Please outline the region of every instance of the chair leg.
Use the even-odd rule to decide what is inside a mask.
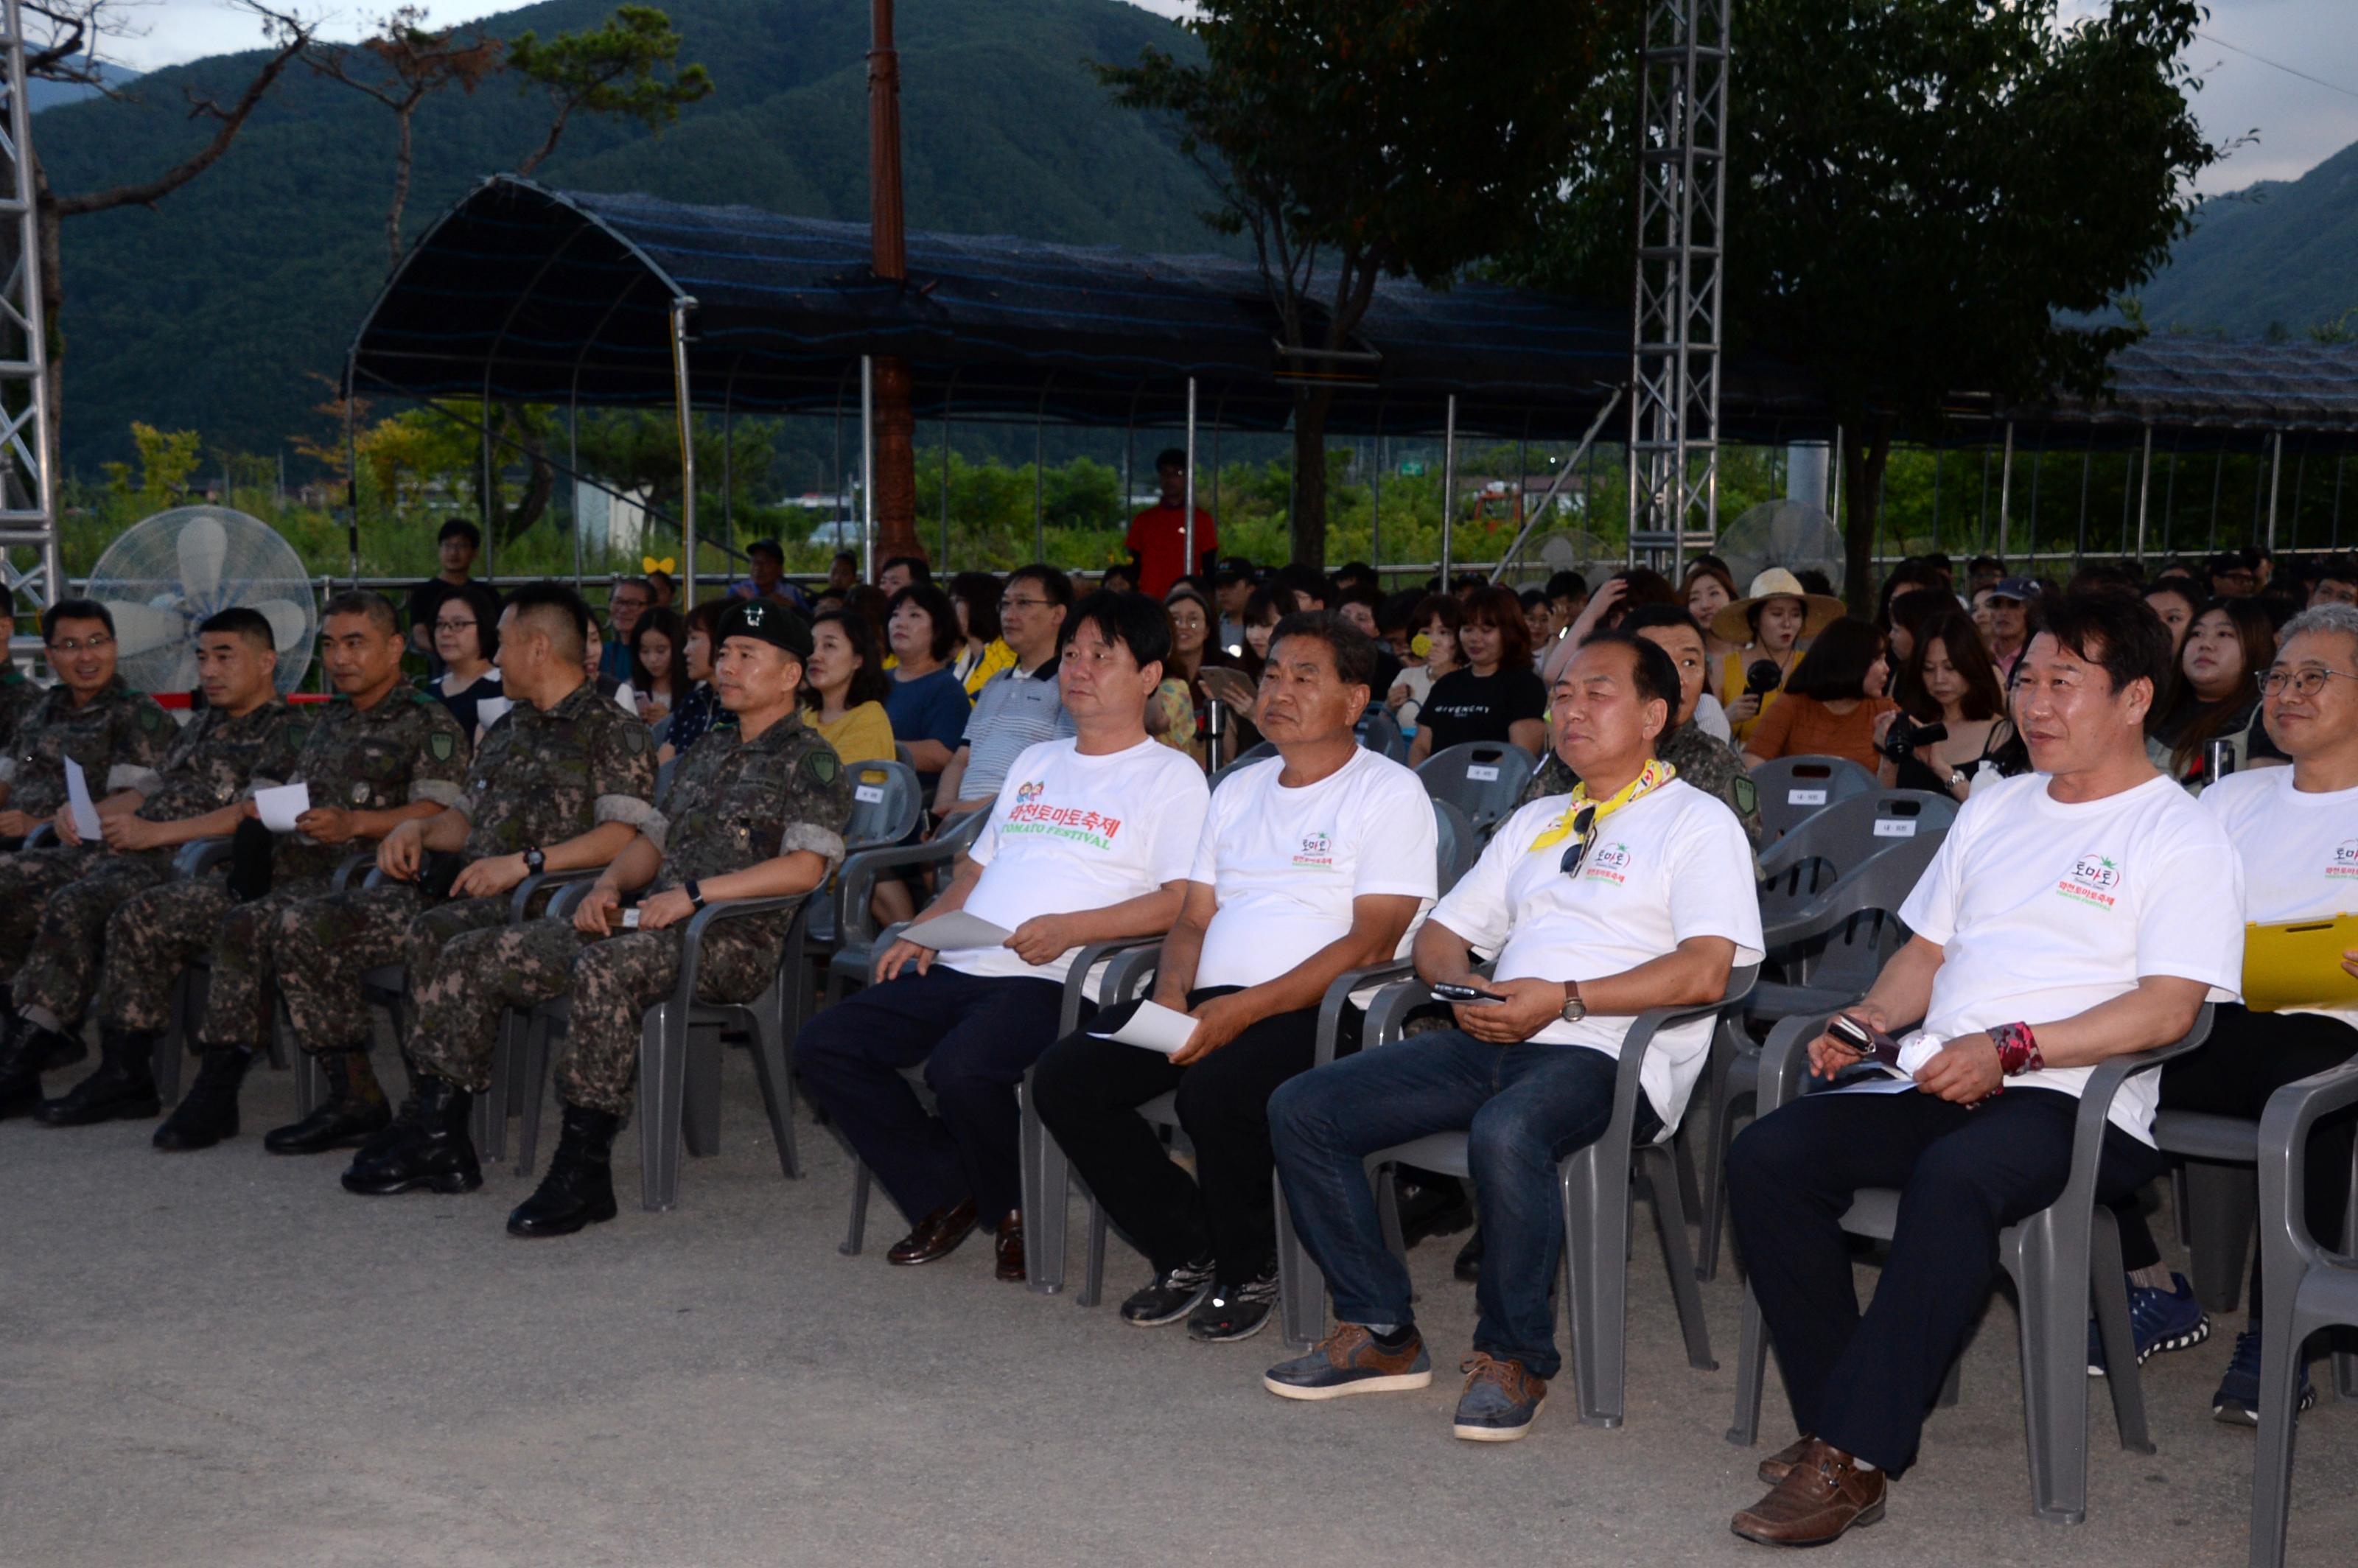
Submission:
[[[1699,1249],[1699,1277],[1707,1282],[1715,1279],[1727,1209],[1725,1166],[1726,1154],[1735,1131],[1736,1104],[1748,1099],[1757,1102],[1757,1093],[1751,1087],[1737,1091],[1731,1073],[1722,1079],[1712,1107],[1711,1130],[1704,1153]]]
[[[2297,1418],[2297,1386],[2305,1350],[2304,1336],[2295,1328],[2295,1289],[2277,1290],[2273,1279],[2264,1312],[2258,1434],[2254,1467],[2249,1560],[2254,1568],[2280,1568],[2285,1557],[2290,1476]]]
[[[1281,1309],[1280,1328],[1289,1347],[1305,1351],[1316,1343],[1325,1325],[1325,1291],[1323,1274],[1296,1233],[1280,1178],[1272,1176],[1280,1272]]]
[[[2104,1357],[2118,1434],[2124,1449],[2148,1454],[2157,1452],[2149,1438],[2131,1323],[2117,1224],[2110,1208],[2097,1207],[2091,1239],[2090,1291]]]
[[[1691,1366],[1699,1370],[1715,1370],[1693,1257],[1688,1246],[1685,1215],[1680,1202],[1680,1188],[1671,1168],[1678,1162],[1671,1152],[1659,1146],[1640,1152],[1640,1158],[1649,1166],[1648,1180],[1660,1240]]]
[[[1935,1402],[1936,1408],[1944,1409],[1954,1408],[1960,1401],[1963,1358],[1962,1354],[1952,1362]]]
[[[479,1155],[486,1162],[505,1159],[510,1080],[515,1069],[514,1059],[517,1049],[515,1038],[521,1016],[514,1008],[501,1008],[487,1092],[477,1098],[473,1114],[477,1128],[476,1144]]]
[[[687,1151],[698,1158],[708,1158],[719,1154],[720,1082],[726,1048],[719,1028],[698,1029],[691,1025],[684,1031],[687,1044],[684,1083],[682,1130]]]
[[[1089,1215],[1089,1223],[1085,1279],[1082,1291],[1076,1298],[1076,1305],[1093,1308],[1102,1301],[1108,1247],[1109,1219],[1103,1205],[1084,1186]]]
[[[1405,1264],[1407,1249],[1400,1216],[1395,1169],[1388,1164],[1373,1168],[1369,1174],[1374,1186],[1382,1238],[1389,1250]]]
[[[753,1034],[753,1054],[759,1083],[784,1176],[794,1180],[801,1175],[793,1124],[794,1097],[791,1075],[787,1065],[783,1002],[776,984],[770,994],[755,1002],[749,1012]]]
[[[855,1172],[848,1232],[845,1241],[838,1246],[838,1252],[847,1256],[859,1256],[862,1250],[867,1210],[871,1185],[871,1177],[867,1166],[854,1156]]]
[[[1730,1444],[1748,1447],[1758,1442],[1768,1350],[1764,1316],[1748,1285],[1745,1289],[1742,1307],[1734,1422],[1726,1435]]]
[[[1605,1158],[1593,1143],[1562,1161],[1560,1180],[1564,1227],[1564,1297],[1568,1313],[1578,1416],[1584,1424],[1617,1428],[1623,1420],[1626,1375],[1626,1297],[1629,1230],[1629,1152],[1625,1144]],[[1675,1204],[1674,1179],[1664,1184]],[[1693,1289],[1691,1263],[1684,1282]]]
[[[168,1107],[177,1102],[179,1097],[184,1050],[180,1031],[168,1029],[157,1036],[152,1054],[151,1074],[158,1099]]]
[[[2255,1168],[2188,1160],[2182,1166],[2183,1207],[2181,1224],[2190,1242],[2191,1284],[2198,1300],[2212,1313],[2234,1312],[2239,1304],[2247,1259],[2256,1233],[2257,1182]]]
[[[669,1015],[675,1004],[665,1000],[647,1010],[643,1019],[640,1065],[640,1099],[643,1175],[643,1206],[649,1211],[665,1210],[676,1205],[687,1072],[685,1040],[676,1040]]]
[[[547,1014],[536,1014],[528,1022],[522,1037],[524,1061],[521,1072],[521,1121],[518,1157],[514,1173],[522,1178],[533,1175],[553,1037],[560,1021]]]
[[[2021,1357],[2027,1446],[2036,1517],[2053,1522],[2080,1523],[2086,1515],[2088,1379],[2085,1370],[2089,1247],[2083,1238],[2065,1235],[2064,1217],[2051,1207],[2009,1229],[2001,1242],[2002,1256],[2016,1283],[2021,1318]]]
[[[1037,1293],[1055,1293],[1065,1287],[1066,1268],[1067,1212],[1070,1180],[1069,1163],[1041,1121],[1033,1102],[1029,1070],[1019,1092],[1021,1106],[1020,1173],[1022,1177],[1028,1288]]]

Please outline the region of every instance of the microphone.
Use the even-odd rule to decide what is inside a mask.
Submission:
[[[1758,696],[1779,689],[1783,676],[1775,661],[1759,659],[1748,665],[1746,672],[1745,696]]]

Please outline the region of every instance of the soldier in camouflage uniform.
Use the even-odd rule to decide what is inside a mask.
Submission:
[[[1654,751],[1658,759],[1674,767],[1679,777],[1694,788],[1718,796],[1737,816],[1757,853],[1765,834],[1758,791],[1733,747],[1699,729],[1693,718],[1709,665],[1704,640],[1689,616],[1675,606],[1644,606],[1627,616],[1620,628],[1656,643],[1670,654],[1681,676],[1682,702],[1669,730],[1659,739]],[[1528,784],[1519,804],[1571,792],[1578,778],[1552,748]]]
[[[402,826],[379,847],[380,884],[309,902],[288,912],[277,924],[281,990],[301,1047],[314,1053],[364,1051],[370,1028],[360,979],[370,968],[402,963],[411,977],[432,976],[446,943],[463,933],[508,923],[511,891],[529,875],[603,867],[630,842],[638,827],[654,821],[654,747],[646,727],[584,681],[584,608],[568,588],[536,584],[516,591],[503,612],[498,658],[504,688],[516,706],[486,733],[458,801],[435,819]],[[422,1122],[463,1114],[467,1097],[446,1080],[421,1077],[416,1112]],[[399,1120],[363,1146],[344,1181],[354,1192],[384,1190],[356,1176],[405,1137],[409,1124]],[[436,1176],[438,1191],[468,1190],[481,1182],[471,1158],[466,1181],[447,1171]],[[423,884],[447,874],[456,860],[446,895]]]
[[[27,678],[17,667],[5,647],[16,633],[16,611],[13,594],[0,588],[0,755],[13,755],[16,737],[24,719],[44,696],[43,688]]]
[[[735,723],[713,730],[680,762],[658,817],[614,860],[571,918],[546,919],[457,936],[416,990],[419,1022],[413,1052],[421,1067],[477,1094],[489,1087],[500,1012],[571,994],[568,1043],[556,1065],[564,1130],[542,1189],[509,1218],[510,1232],[522,1236],[565,1235],[615,1214],[609,1166],[611,1140],[629,1108],[644,1009],[675,993],[687,922],[709,900],[801,895],[823,884],[841,860],[852,794],[837,753],[799,716],[797,697],[811,635],[798,614],[774,604],[734,605],[718,625],[714,690]],[[759,995],[776,976],[793,912],[787,909],[712,923],[699,941],[698,994],[709,1000],[744,1002]],[[624,928],[617,915],[623,892],[643,887],[638,929]],[[464,1164],[456,1147],[435,1152],[420,1141],[409,1157]]]
[[[49,662],[60,682],[44,693],[21,723],[12,751],[0,760],[0,839],[15,841],[58,816],[69,800],[64,762],[70,757],[81,768],[103,816],[131,809],[159,780],[156,771],[177,730],[171,719],[150,697],[129,690],[118,678],[112,614],[94,600],[66,600],[51,607],[43,619]],[[40,907],[49,897],[85,871],[103,851],[100,845],[63,842],[0,855],[0,959],[14,968],[29,949]],[[5,1039],[0,1039],[0,1118],[29,1111],[38,1099],[38,1075],[47,1068],[71,1064],[87,1053],[78,1038],[52,1034],[37,1043],[12,1015]]]
[[[254,774],[283,776],[299,751],[307,722],[276,691],[276,657],[271,623],[255,611],[239,608],[219,612],[198,628],[198,669],[207,705],[178,735],[161,770],[161,783],[131,811],[103,817],[105,849],[82,876],[53,894],[41,910],[31,953],[13,987],[16,1010],[37,1035],[78,1034],[97,983],[109,918],[122,903],[172,879],[175,849],[191,841],[231,835],[248,812],[243,803]],[[103,1036],[103,1065],[63,1098],[43,1102],[35,1115],[47,1125],[62,1126],[153,1115],[158,1108],[147,1036],[126,1041],[117,1031]],[[71,838],[70,817],[59,826]]]
[[[203,1066],[178,1106],[155,1133],[156,1147],[177,1152],[208,1147],[237,1130],[237,1095],[256,1050],[269,1037],[269,983],[277,962],[272,934],[278,914],[326,892],[337,864],[411,817],[437,814],[456,797],[468,759],[468,741],[439,702],[406,687],[401,678],[402,639],[393,606],[379,594],[356,590],[337,594],[327,603],[320,635],[322,663],[338,695],[308,711],[308,730],[295,756],[258,762],[251,782],[254,790],[303,782],[313,803],[290,834],[267,836],[256,822],[240,827],[243,839],[264,838],[266,891],[233,891],[226,869],[140,892],[110,917],[97,1003],[103,1033],[134,1037],[127,1050],[141,1050],[170,1024],[171,989],[183,968],[211,955],[205,1015],[184,1021],[190,1037],[204,1045]],[[359,1123],[358,1137],[382,1127],[389,1114],[364,1058],[334,1064],[329,1102]]]

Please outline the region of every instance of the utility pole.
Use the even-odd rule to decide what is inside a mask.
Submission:
[[[893,0],[871,0],[871,47],[868,56],[871,159],[872,269],[880,278],[906,282],[897,54],[893,33]],[[915,487],[911,377],[907,362],[897,356],[879,356],[872,361],[874,508],[877,525],[875,554],[881,559],[901,555],[925,555],[914,530]]]

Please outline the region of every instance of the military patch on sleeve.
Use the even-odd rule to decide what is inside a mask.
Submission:
[[[832,784],[839,772],[839,758],[830,746],[822,746],[813,750],[806,756],[803,766],[814,782],[822,786]]]
[[[650,740],[649,732],[643,723],[626,722],[622,726],[622,747],[625,753],[635,756],[647,750]]]
[[[160,707],[152,701],[142,701],[137,708],[137,721],[140,728],[151,735],[158,732],[168,724],[168,720]]]
[[[1758,794],[1756,784],[1747,776],[1738,775],[1733,782],[1733,796],[1739,815],[1749,816],[1758,808]]]
[[[449,731],[438,729],[430,735],[428,748],[435,760],[446,763],[455,756],[456,747],[455,738]]]

